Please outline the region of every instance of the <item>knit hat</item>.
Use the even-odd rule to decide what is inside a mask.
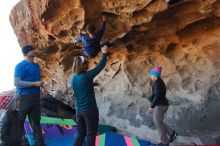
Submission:
[[[23,55],[26,56],[28,52],[34,50],[34,49],[31,45],[27,45],[23,47],[22,50]]]
[[[5,110],[12,110],[16,109],[16,98],[13,96],[4,96],[0,98],[0,110],[4,109]]]
[[[161,76],[162,68],[161,66],[157,66],[159,67],[154,67],[151,71],[150,69],[150,74],[154,76],[159,77]]]

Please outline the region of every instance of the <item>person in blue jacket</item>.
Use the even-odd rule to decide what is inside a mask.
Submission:
[[[106,23],[106,18],[103,14],[103,21],[101,26],[97,32],[96,31],[96,27],[94,25],[90,24],[86,26],[86,34],[83,34],[81,31],[79,37],[74,40],[74,43],[77,44],[78,42],[82,42],[82,44],[83,50],[85,55],[91,58],[93,58],[97,56],[97,54],[102,50],[100,49],[106,45],[109,47],[111,47],[111,43],[109,41],[105,41],[101,43],[101,39],[103,35],[105,29]]]
[[[86,146],[95,146],[95,140],[98,128],[99,114],[99,113],[96,102],[94,88],[93,80],[104,68],[106,64],[108,47],[106,46],[105,45],[102,49],[103,56],[100,62],[94,69],[90,70],[88,70],[88,65],[84,57],[82,56],[78,56],[74,58],[73,66],[72,69],[74,74],[73,75],[70,82],[72,88],[74,92],[75,100],[75,104],[77,123],[77,127],[79,135],[78,136],[75,142],[74,146],[82,146],[86,136]]]

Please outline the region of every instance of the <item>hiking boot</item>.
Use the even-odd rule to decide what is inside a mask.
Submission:
[[[177,135],[176,131],[173,131],[173,133],[174,134],[170,135],[170,139],[169,142],[171,143],[172,142],[176,139]]]
[[[156,144],[156,146],[169,146],[169,144],[168,144],[158,143],[160,144]]]

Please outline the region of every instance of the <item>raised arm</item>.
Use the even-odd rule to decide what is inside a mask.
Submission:
[[[97,33],[97,34],[100,39],[103,35],[105,29],[106,23],[106,17],[103,15],[101,27],[99,29]]]
[[[106,65],[107,59],[107,53],[108,47],[106,46],[102,48],[103,55],[101,60],[97,66],[93,69],[89,71],[88,70],[88,75],[92,77],[93,78],[99,74],[103,69]]]

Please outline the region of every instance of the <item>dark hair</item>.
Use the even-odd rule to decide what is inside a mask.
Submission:
[[[23,55],[26,56],[30,50],[31,51],[35,49],[30,45],[27,45],[23,47],[22,50]]]
[[[86,30],[88,32],[86,33],[95,34],[96,31],[96,27],[94,25],[90,24],[86,26]]]
[[[78,56],[74,57],[74,59],[72,69],[73,73],[77,73],[84,72],[88,69],[88,65],[82,62],[81,58]]]

